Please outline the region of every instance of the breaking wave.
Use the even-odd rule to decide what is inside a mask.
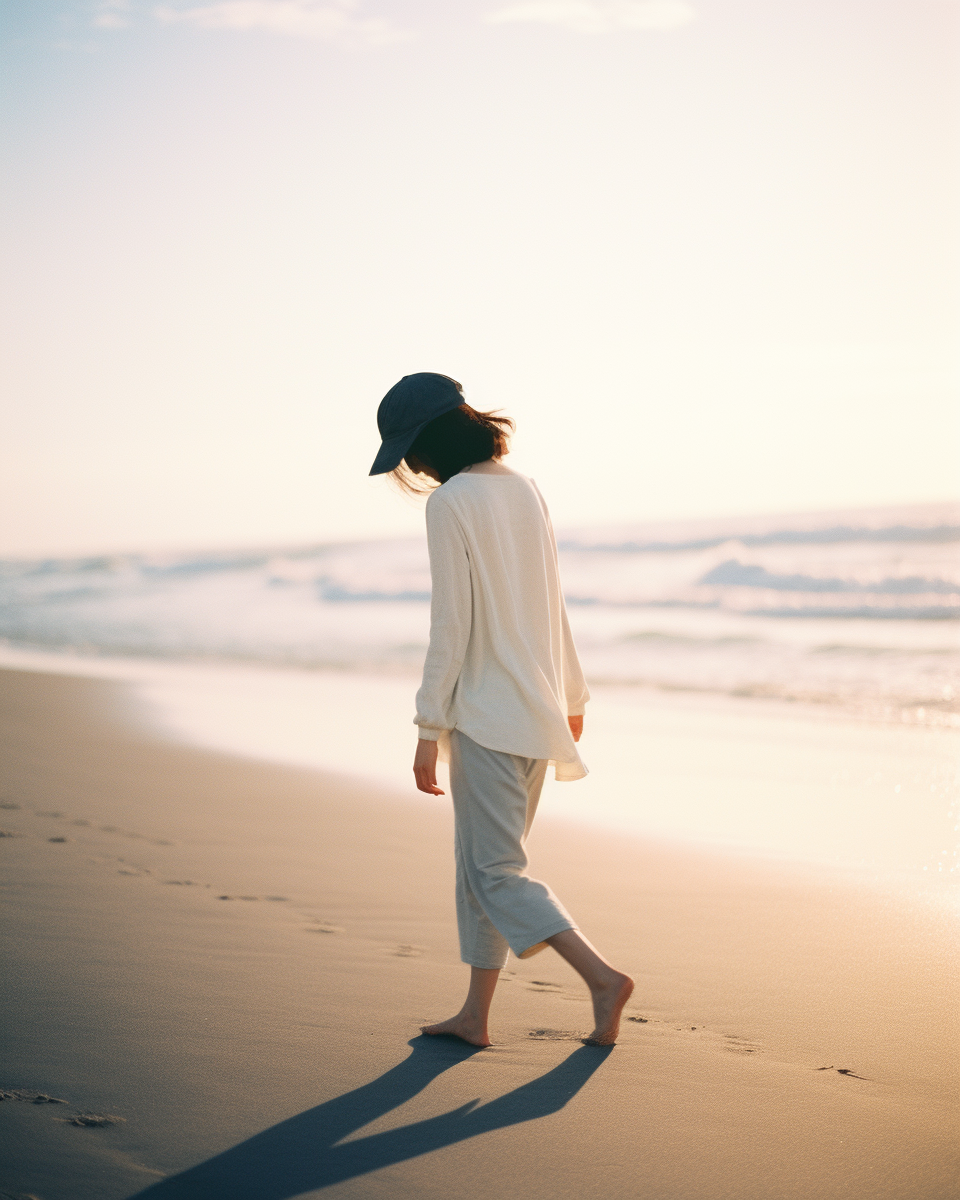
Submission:
[[[562,574],[585,670],[595,680],[837,704],[873,715],[937,722],[954,719],[960,687],[960,509],[939,505],[788,518],[693,522],[569,531],[559,538]],[[0,636],[17,645],[117,654],[407,672],[418,671],[428,639],[430,578],[425,539],[407,538],[352,543],[161,555],[133,554],[0,561]]]

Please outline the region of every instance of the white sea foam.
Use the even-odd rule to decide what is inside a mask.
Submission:
[[[581,750],[591,773],[576,784],[547,781],[540,811],[616,831],[854,868],[867,883],[903,880],[936,897],[959,875],[957,732],[846,719],[821,707],[791,706],[601,685],[595,688]],[[173,738],[233,754],[364,777],[402,797],[415,798],[411,769],[416,734],[412,721],[415,680],[403,676],[83,656],[0,648],[0,666],[123,680],[135,686],[152,724]]]
[[[590,680],[833,704],[875,718],[937,724],[960,720],[960,507],[943,505],[732,521],[706,521],[560,532],[562,571],[575,633]],[[10,645],[100,653],[416,675],[429,638],[429,567],[423,538],[198,554],[134,554],[66,560],[0,562],[0,634]]]
[[[862,866],[916,870],[917,877],[947,876],[956,865],[956,732],[960,719],[960,509],[926,508],[561,532],[562,569],[575,635],[594,693],[583,752],[592,774],[575,786],[550,784],[544,800],[550,811],[609,827]],[[0,663],[130,680],[147,700],[158,722],[176,736],[235,753],[366,775],[410,794],[413,698],[429,631],[429,567],[423,539],[205,554],[137,555],[5,563],[0,568]]]

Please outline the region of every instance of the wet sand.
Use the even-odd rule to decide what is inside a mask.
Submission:
[[[646,1200],[937,1199],[954,1196],[958,1167],[956,922],[945,893],[846,872],[720,853],[590,829],[541,814],[530,841],[534,873],[549,880],[593,942],[638,980],[619,1045],[609,1051],[580,1045],[591,1011],[580,982],[551,951],[510,967],[499,990],[489,1051],[416,1035],[418,1026],[454,1012],[466,980],[455,946],[449,805],[307,770],[281,767],[184,746],[151,731],[139,701],[127,684],[0,670],[0,815],[4,908],[0,1022],[4,1045],[0,1194],[52,1200],[118,1200],[136,1195],[262,1200],[302,1196],[642,1197]]]

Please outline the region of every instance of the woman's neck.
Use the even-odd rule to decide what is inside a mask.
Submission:
[[[470,465],[462,469],[461,473],[499,475],[512,475],[516,473],[499,461],[492,458],[479,463]]]

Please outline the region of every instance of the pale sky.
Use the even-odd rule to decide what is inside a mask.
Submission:
[[[520,424],[511,464],[537,478],[560,525],[941,500],[957,494],[957,0],[335,0],[3,1],[4,405],[0,451],[0,554],[22,554],[328,540],[420,530],[423,513],[366,475],[378,445],[374,414],[380,397],[402,374],[429,369],[456,376],[477,408],[504,407]]]

